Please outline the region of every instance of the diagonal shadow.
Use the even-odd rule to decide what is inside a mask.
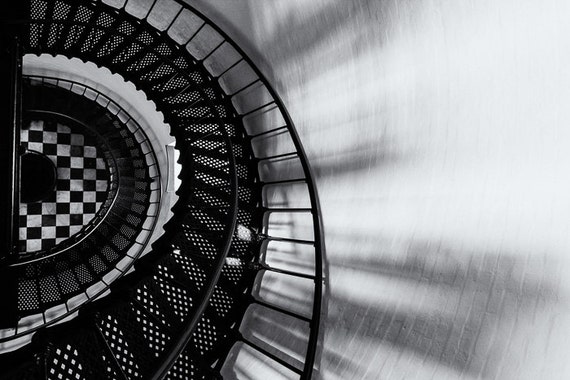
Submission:
[[[270,51],[274,62],[280,62],[282,67],[292,64],[300,57],[314,53],[324,41],[336,38],[344,32],[346,27],[353,27],[355,21],[360,27],[355,32],[361,37],[367,34],[370,28],[375,29],[379,26],[384,29],[389,27],[390,18],[386,16],[395,5],[393,1],[360,0],[356,1],[324,1],[317,13],[309,17],[299,17],[295,13],[277,15],[279,10],[276,6],[272,11],[273,23],[271,36],[262,36],[260,51]],[[256,0],[249,0],[249,6],[252,19],[255,19]],[[352,58],[360,52],[351,48],[346,58]],[[376,41],[381,38],[378,33],[374,33]],[[274,48],[277,44],[279,49]]]
[[[510,348],[507,332],[530,326],[557,301],[556,292],[547,280],[528,271],[524,256],[477,252],[470,254],[423,242],[410,244],[403,252],[387,252],[379,240],[378,250],[383,252],[363,258],[343,258],[347,262],[331,264],[334,269],[332,275],[333,290],[329,302],[327,325],[338,327],[327,331],[322,368],[340,368],[344,374],[358,373],[364,363],[356,363],[349,349],[339,353],[333,343],[355,340],[362,345],[370,344],[387,348],[398,355],[409,354],[422,361],[445,366],[459,374],[491,378],[499,373],[501,359]],[[386,298],[369,296],[387,291],[381,284],[397,283],[390,289],[406,288],[429,294],[446,294],[445,302],[438,304],[423,303],[412,294],[407,295],[420,304],[412,307],[403,303],[385,302]],[[335,275],[348,270],[354,284],[353,296],[334,290]],[[371,287],[370,276],[377,279],[378,288],[359,295],[359,277],[363,273],[367,278],[367,284]],[[382,371],[382,364],[370,369]],[[361,378],[376,378],[367,373]],[[381,364],[387,358],[377,358]]]

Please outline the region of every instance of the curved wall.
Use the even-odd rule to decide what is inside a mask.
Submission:
[[[35,75],[59,78],[77,82],[86,85],[104,94],[123,108],[139,125],[148,137],[157,158],[161,176],[161,184],[162,188],[160,212],[155,229],[144,251],[144,255],[150,251],[152,243],[162,235],[163,231],[162,227],[172,216],[171,208],[179,198],[174,192],[178,182],[177,175],[179,171],[174,161],[174,156],[168,157],[171,153],[167,151],[167,145],[173,146],[175,140],[170,134],[170,126],[164,122],[162,113],[157,111],[155,103],[148,100],[145,94],[141,91],[137,90],[133,84],[124,80],[122,76],[111,73],[107,68],[97,67],[93,62],[84,62],[76,58],[72,59],[62,56],[52,56],[47,54],[37,55],[25,55],[23,61],[23,74],[28,75]]]
[[[261,1],[251,0],[201,0],[192,2],[226,30],[248,52],[274,84],[290,112],[315,172],[323,211],[329,272],[328,307],[324,310],[323,339],[319,376],[328,379],[443,379],[512,379],[569,378],[568,360],[570,324],[570,248],[568,215],[570,211],[570,106],[570,25],[567,21],[570,4],[561,0],[403,1],[285,0]]]

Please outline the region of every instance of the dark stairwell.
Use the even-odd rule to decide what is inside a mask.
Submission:
[[[317,346],[322,286],[322,237],[318,201],[309,166],[293,126],[279,98],[247,56],[219,28],[183,1],[33,1],[17,14],[8,16],[3,25],[16,31],[3,40],[9,57],[18,64],[24,55],[48,55],[91,62],[121,76],[146,94],[169,126],[180,158],[165,171],[160,170],[166,148],[157,144],[115,98],[84,83],[51,76],[26,76],[16,69],[3,74],[14,79],[10,107],[15,110],[11,132],[18,137],[25,131],[52,133],[85,135],[99,153],[101,165],[101,182],[107,181],[90,219],[73,233],[49,242],[38,249],[17,249],[13,241],[21,240],[22,219],[17,206],[7,212],[18,216],[3,240],[8,243],[3,263],[3,352],[0,356],[1,377],[13,379],[160,379],[244,378],[238,364],[244,361],[262,376],[310,379],[313,373]],[[175,166],[179,168],[177,198],[166,221],[159,203]],[[64,160],[56,153],[53,158],[61,185],[56,184],[56,195],[65,192]],[[7,150],[18,164],[23,149],[17,140]],[[4,199],[20,195],[17,177]],[[69,173],[78,173],[93,167],[74,167],[70,161]],[[69,190],[86,195],[89,184]],[[158,239],[150,239],[156,227],[164,229]],[[299,291],[284,294],[286,288]],[[47,204],[48,195],[38,202]]]

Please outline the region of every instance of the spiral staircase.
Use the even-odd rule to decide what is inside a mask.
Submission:
[[[310,378],[318,367],[317,362],[322,285],[322,236],[318,201],[309,165],[293,125],[279,97],[245,53],[222,30],[184,0],[31,0],[2,16],[3,89],[10,101],[6,106],[2,153],[4,176],[8,179],[0,206],[4,221],[0,239],[3,249],[1,275],[3,309],[0,318],[0,379],[160,379],[265,378]],[[49,167],[49,151],[35,152],[22,136],[55,133],[61,130],[84,137],[96,147],[98,162],[85,159],[85,168],[71,165],[72,169],[101,171],[98,205],[79,227],[38,250],[27,249],[23,223],[29,220],[22,215],[23,207],[43,209],[65,183],[67,172],[52,156],[58,180],[46,188],[49,194],[32,201],[23,196],[30,188],[29,182],[40,185],[26,161],[32,152]],[[180,158],[163,171],[160,164],[164,149],[115,98],[85,83],[56,76],[22,75],[22,57],[47,55],[94,63],[115,73],[144,93],[169,126]],[[164,212],[164,195],[175,165],[179,170],[176,202]],[[273,330],[282,332],[269,339],[262,339],[255,328],[269,320]],[[288,288],[307,295],[302,303],[287,294]]]

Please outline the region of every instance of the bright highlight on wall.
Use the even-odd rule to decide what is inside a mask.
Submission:
[[[293,118],[316,173],[323,211],[330,272],[330,294],[324,329],[323,378],[451,378],[567,378],[570,374],[567,361],[570,308],[568,302],[570,291],[570,175],[570,3],[563,0],[461,0],[379,1],[283,0],[267,2],[244,0],[233,6],[221,0],[208,2],[226,16],[253,50],[257,50]],[[249,13],[223,11],[227,7],[249,9]]]

